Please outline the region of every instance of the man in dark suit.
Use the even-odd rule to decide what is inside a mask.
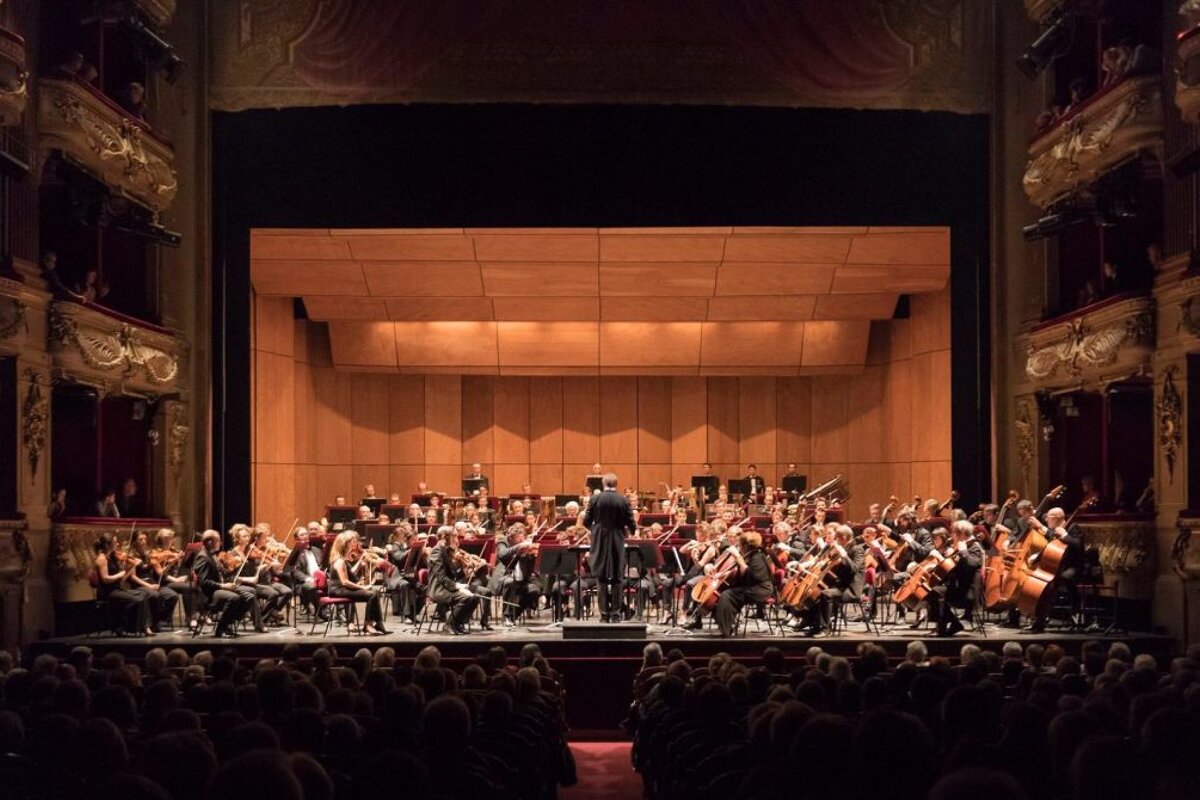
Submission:
[[[482,464],[477,462],[471,465],[471,472],[464,477],[465,480],[472,480],[479,481],[481,487],[489,487],[489,481],[487,476],[482,473]]]
[[[479,597],[471,593],[460,568],[454,561],[454,553],[458,546],[458,537],[454,527],[442,526],[438,531],[438,537],[443,541],[429,552],[429,576],[428,595],[433,602],[445,608],[448,627],[455,634],[467,634],[467,622],[480,601]]]
[[[253,593],[248,597],[238,592],[234,583],[223,580],[220,568],[216,560],[216,554],[221,542],[221,534],[214,530],[206,530],[202,536],[203,549],[196,554],[192,568],[197,582],[207,601],[208,607],[212,609],[223,608],[213,633],[219,637],[236,638],[237,634],[233,626],[247,611],[253,601]]]
[[[971,621],[975,594],[976,577],[984,562],[985,553],[981,544],[974,539],[975,527],[968,521],[960,520],[953,523],[949,545],[944,551],[946,556],[956,558],[956,564],[942,582],[933,588],[928,599],[930,616],[937,624],[936,635],[940,637],[950,637],[964,629],[963,623],[955,613],[954,608],[964,609],[962,620]]]
[[[854,542],[853,529],[846,525],[839,525],[827,546],[837,550],[838,560],[825,579],[826,588],[822,589],[809,619],[810,626],[809,635],[815,637],[828,635],[832,626],[833,601],[837,599],[844,603],[857,603],[861,599],[864,586],[864,564],[865,552],[861,546]]]
[[[624,541],[627,534],[636,532],[636,524],[629,501],[617,491],[617,475],[607,472],[602,479],[602,491],[592,497],[584,516],[583,524],[591,530],[591,550],[589,562],[593,577],[598,581],[599,604],[602,622],[615,622],[620,621],[621,587],[626,571]]]
[[[765,490],[765,483],[763,477],[758,474],[756,464],[751,463],[748,467],[747,473],[744,480],[748,481],[750,498],[755,499],[761,497]]]

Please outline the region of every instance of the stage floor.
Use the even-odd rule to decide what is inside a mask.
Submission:
[[[296,644],[303,660],[319,647],[333,645],[343,659],[362,646],[372,650],[385,645],[395,649],[399,661],[411,660],[422,647],[436,645],[448,665],[460,669],[493,646],[503,646],[513,661],[524,643],[536,642],[553,667],[563,675],[568,694],[567,715],[575,738],[609,738],[620,733],[618,726],[629,704],[631,683],[639,668],[645,643],[656,640],[666,649],[679,648],[695,666],[723,651],[750,665],[759,663],[764,647],[780,647],[791,664],[799,667],[808,648],[815,645],[834,655],[853,657],[859,644],[872,641],[885,648],[893,659],[903,658],[906,644],[917,637],[926,643],[929,653],[957,659],[961,646],[970,642],[998,648],[1006,641],[1062,645],[1069,654],[1078,654],[1082,642],[1093,639],[1126,641],[1135,653],[1150,652],[1161,660],[1174,654],[1175,644],[1171,637],[1150,633],[1124,633],[1105,636],[1102,632],[1077,633],[1053,628],[1041,634],[1027,634],[989,623],[982,633],[961,633],[951,638],[935,638],[902,626],[886,627],[877,634],[865,632],[861,622],[851,622],[848,629],[838,635],[814,639],[797,633],[771,634],[751,621],[745,635],[721,639],[711,627],[695,632],[667,626],[634,622],[613,626],[570,621],[566,624],[584,626],[565,639],[563,627],[536,622],[487,632],[476,629],[463,636],[425,630],[419,636],[412,627],[393,618],[388,636],[354,635],[335,625],[326,637],[320,624],[313,635],[310,625],[274,628],[264,633],[243,633],[237,639],[195,638],[183,632],[168,632],[145,638],[98,635],[51,638],[30,644],[30,655],[47,652],[62,656],[78,645],[90,646],[98,656],[115,650],[138,662],[150,648],[184,648],[190,653],[208,650],[230,655],[251,666],[256,659],[277,659],[285,645]],[[620,630],[633,638],[611,638]]]

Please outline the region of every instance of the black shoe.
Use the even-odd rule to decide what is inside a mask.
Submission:
[[[490,623],[490,622],[485,621],[481,623],[481,631],[490,631],[494,630]]]
[[[1045,632],[1045,623],[1035,623],[1026,628],[1021,630],[1020,633],[1025,634],[1040,634]]]
[[[616,621],[627,621],[632,619],[635,615],[635,610],[632,608],[627,606],[623,608],[621,616]]]
[[[683,626],[682,627],[687,630],[701,630],[703,627],[703,623],[701,619],[697,618],[693,618],[690,622]]]
[[[217,631],[213,634],[218,638],[224,638],[233,639],[240,638],[240,635],[234,629],[225,629],[223,630]]]
[[[455,634],[460,635],[466,635],[469,633],[468,629],[465,625],[460,623],[452,626],[451,629]]]

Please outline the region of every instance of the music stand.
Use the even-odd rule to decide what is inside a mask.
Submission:
[[[364,526],[364,530],[361,534],[366,541],[367,546],[384,548],[390,535],[394,530],[396,525],[390,524],[385,524],[371,523]]]
[[[748,479],[730,479],[727,484],[728,492],[731,497],[737,495],[744,497],[750,496],[751,481]]]
[[[566,504],[572,502],[579,503],[580,499],[578,495],[562,494],[556,494],[554,496],[556,508],[565,508]]]
[[[802,493],[806,490],[807,484],[807,477],[803,475],[797,475],[795,476],[785,476],[782,480],[782,489],[789,494],[797,495]]]
[[[596,491],[603,491],[603,476],[599,475],[587,475],[585,484],[589,491],[595,492]]]
[[[381,508],[377,516],[382,515],[387,515],[390,520],[397,521],[402,519],[407,512],[407,506],[401,504],[385,503]]]
[[[691,478],[691,486],[696,489],[703,489],[704,491],[706,500],[712,500],[717,497],[719,488],[719,480],[717,476],[713,475],[693,475]]]
[[[461,486],[463,495],[469,497],[473,496],[477,492],[483,487],[487,485],[487,480],[484,478],[463,478]]]
[[[384,498],[363,498],[360,502],[359,506],[366,506],[370,508],[373,516],[378,517],[380,510],[387,500]]]
[[[415,575],[419,567],[427,543],[420,541],[416,541],[406,553],[402,569],[402,574],[407,575]]]
[[[337,506],[331,505],[326,507],[326,519],[331,527],[337,523],[353,523],[357,515],[357,508],[352,506]]]

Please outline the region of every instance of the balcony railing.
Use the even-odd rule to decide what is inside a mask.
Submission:
[[[171,520],[151,518],[125,519],[80,517],[69,517],[52,523],[48,563],[48,571],[56,601],[61,603],[91,599],[94,591],[89,584],[88,575],[93,566],[96,540],[104,533],[116,533],[125,544],[136,534],[145,531],[151,539],[159,529],[172,527]]]
[[[59,300],[51,304],[49,323],[49,348],[58,374],[86,384],[103,386],[105,390],[159,396],[177,391],[186,346],[182,339],[168,329],[142,322],[98,306]]]
[[[1185,121],[1194,124],[1200,124],[1200,24],[1181,34],[1178,38],[1177,57],[1177,70],[1178,76],[1175,92],[1175,100]]]
[[[47,151],[56,150],[118,192],[131,198],[156,212],[168,208],[179,186],[173,167],[174,152],[171,145],[140,120],[135,119],[90,85],[69,76],[39,79],[38,123],[42,147]]]
[[[0,353],[17,353],[25,343],[27,331],[26,313],[28,308],[23,295],[24,285],[21,281],[0,276]]]
[[[1162,89],[1160,75],[1152,74],[1131,77],[1095,96],[1031,143],[1023,183],[1029,199],[1043,209],[1079,187],[1088,185],[1106,172],[1147,150],[1161,160],[1163,143]]]
[[[1148,370],[1154,346],[1154,299],[1147,295],[1122,295],[1044,322],[1017,338],[1017,344],[1026,352],[1025,375],[1038,388],[1083,388],[1134,375]]]
[[[1105,582],[1119,585],[1119,597],[1131,599],[1148,599],[1152,596],[1155,576],[1156,528],[1154,514],[1080,514],[1077,523],[1087,547],[1097,550]]]

